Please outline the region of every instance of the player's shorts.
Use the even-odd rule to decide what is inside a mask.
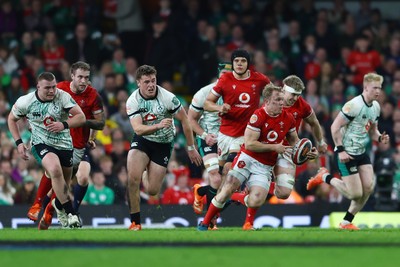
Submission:
[[[227,175],[231,175],[237,178],[243,185],[245,181],[250,189],[253,186],[260,186],[264,188],[268,191],[272,180],[273,170],[273,166],[266,165],[260,162],[246,154],[240,151],[236,157],[232,165],[232,168]]]
[[[84,161],[89,162],[89,158],[87,154],[86,155],[86,150],[85,148],[81,149],[75,148],[73,150],[73,166],[76,167],[80,164],[81,161]]]
[[[240,146],[244,143],[244,136],[238,137],[232,137],[219,133],[218,136],[218,143],[217,141],[218,147],[218,159],[221,161],[226,161],[228,157],[230,151],[238,151],[240,150]]]
[[[36,144],[38,145],[33,145],[31,151],[36,160],[41,164],[43,158],[50,152],[56,154],[60,160],[61,166],[66,167],[71,167],[73,163],[73,150],[60,150],[50,146],[43,144]]]
[[[155,163],[164,167],[167,167],[171,154],[173,147],[173,143],[159,143],[151,141],[148,140],[140,136],[136,135],[135,134],[131,143],[130,149],[136,149],[142,151],[147,154],[151,161]]]
[[[347,176],[358,173],[358,166],[371,164],[371,161],[368,155],[369,154],[364,153],[360,155],[349,155],[354,158],[347,163],[343,163],[339,161],[337,152],[335,152],[335,156],[340,174],[342,176]]]
[[[218,153],[217,143],[212,146],[208,146],[205,141],[206,140],[200,139],[202,138],[197,138],[197,143],[199,152],[201,156],[202,157],[203,157],[209,154],[214,154]]]
[[[291,169],[295,169],[296,167],[296,166],[293,162],[291,157],[292,153],[292,149],[288,149],[285,153],[279,154],[278,155],[277,161],[276,164],[277,165],[284,168]]]

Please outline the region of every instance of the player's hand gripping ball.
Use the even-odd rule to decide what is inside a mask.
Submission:
[[[304,139],[301,139],[295,144],[293,148],[292,159],[293,163],[294,163],[297,165],[301,165],[307,161],[308,159],[307,154],[311,151],[312,147],[312,143],[309,139],[305,138],[302,138]]]

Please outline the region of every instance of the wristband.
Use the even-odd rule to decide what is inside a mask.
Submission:
[[[381,134],[378,138],[378,142],[381,143],[382,141],[382,136]]]
[[[17,147],[21,144],[23,144],[23,142],[21,138],[17,140],[16,139],[15,143]]]
[[[338,145],[340,146],[336,146],[335,151],[336,152],[340,153],[341,152],[345,151],[344,146],[342,145]]]
[[[195,150],[195,146],[193,145],[189,145],[191,146],[187,146],[187,150],[190,151],[191,151]]]
[[[63,122],[62,123],[64,127],[64,129],[68,129],[69,128],[69,124],[65,121]]]
[[[207,135],[208,135],[208,133],[204,131],[202,135],[199,137],[204,140],[205,140]]]

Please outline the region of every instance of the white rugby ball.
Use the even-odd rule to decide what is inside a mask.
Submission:
[[[292,155],[292,160],[296,165],[300,165],[306,162],[307,160],[307,154],[311,151],[312,147],[312,143],[309,139],[305,138],[302,138],[294,145]]]

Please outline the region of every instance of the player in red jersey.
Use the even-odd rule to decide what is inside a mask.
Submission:
[[[235,158],[231,169],[228,174],[227,178],[220,191],[213,199],[204,219],[198,226],[198,230],[202,231],[206,231],[213,217],[222,210],[226,202],[235,191],[245,182],[249,190],[249,193],[244,200],[246,206],[251,207],[255,211],[264,203],[267,196],[272,178],[274,165],[276,164],[278,158],[278,154],[282,154],[292,147],[282,144],[285,138],[289,141],[290,145],[294,145],[299,139],[295,128],[295,120],[289,112],[283,109],[284,101],[284,91],[281,87],[270,84],[264,88],[263,95],[265,104],[254,112],[247,125],[244,136],[245,141],[241,148],[239,153]],[[250,217],[246,217],[246,222],[252,229],[252,222],[254,219],[255,213]],[[310,158],[315,157],[315,153],[309,152]]]
[[[77,179],[77,182],[73,189],[74,197],[74,210],[78,211],[81,201],[86,193],[89,181],[90,169],[90,165],[88,161],[88,157],[85,153],[86,145],[93,149],[97,146],[94,141],[94,135],[97,130],[103,130],[105,123],[105,118],[102,100],[96,89],[89,85],[90,69],[90,65],[84,62],[79,61],[71,65],[70,73],[71,75],[71,81],[62,81],[57,84],[58,88],[70,94],[81,108],[85,115],[86,119],[85,126],[69,130],[72,137],[74,150],[73,161],[74,170],[73,172]],[[44,174],[40,183],[35,201],[28,213],[28,217],[33,220],[36,220],[42,205],[47,207],[39,224],[39,229],[47,229],[51,222],[52,206],[48,204],[50,200],[46,195],[50,191],[51,187],[50,179]]]
[[[211,112],[219,112],[221,117],[221,122],[220,131],[218,135],[218,156],[220,168],[222,171],[222,184],[227,173],[231,166],[232,162],[244,141],[244,134],[247,123],[255,110],[259,108],[260,100],[262,92],[265,86],[270,83],[269,78],[262,74],[254,71],[249,70],[250,62],[250,55],[246,50],[238,49],[232,52],[231,59],[233,68],[233,72],[229,72],[222,75],[215,86],[208,95],[204,105],[204,109]],[[223,105],[216,104],[220,96],[224,101]]]
[[[304,84],[298,76],[290,75],[283,80],[284,98],[284,110],[293,115],[296,127],[296,132],[298,132],[303,120],[310,125],[314,136],[317,142],[317,148],[320,153],[325,153],[327,150],[327,145],[324,139],[322,130],[318,120],[311,106],[301,97],[301,93],[305,88]],[[288,151],[288,153],[280,154],[274,169],[275,182],[272,182],[270,188],[270,194],[273,194],[280,199],[287,199],[291,194],[295,181],[296,166],[291,159],[291,151]],[[245,193],[236,193],[232,196],[232,200],[240,202],[244,204]],[[255,212],[250,208],[248,208],[247,213],[252,214]],[[289,141],[285,140],[283,145],[289,145]],[[246,225],[243,226],[245,229]]]

